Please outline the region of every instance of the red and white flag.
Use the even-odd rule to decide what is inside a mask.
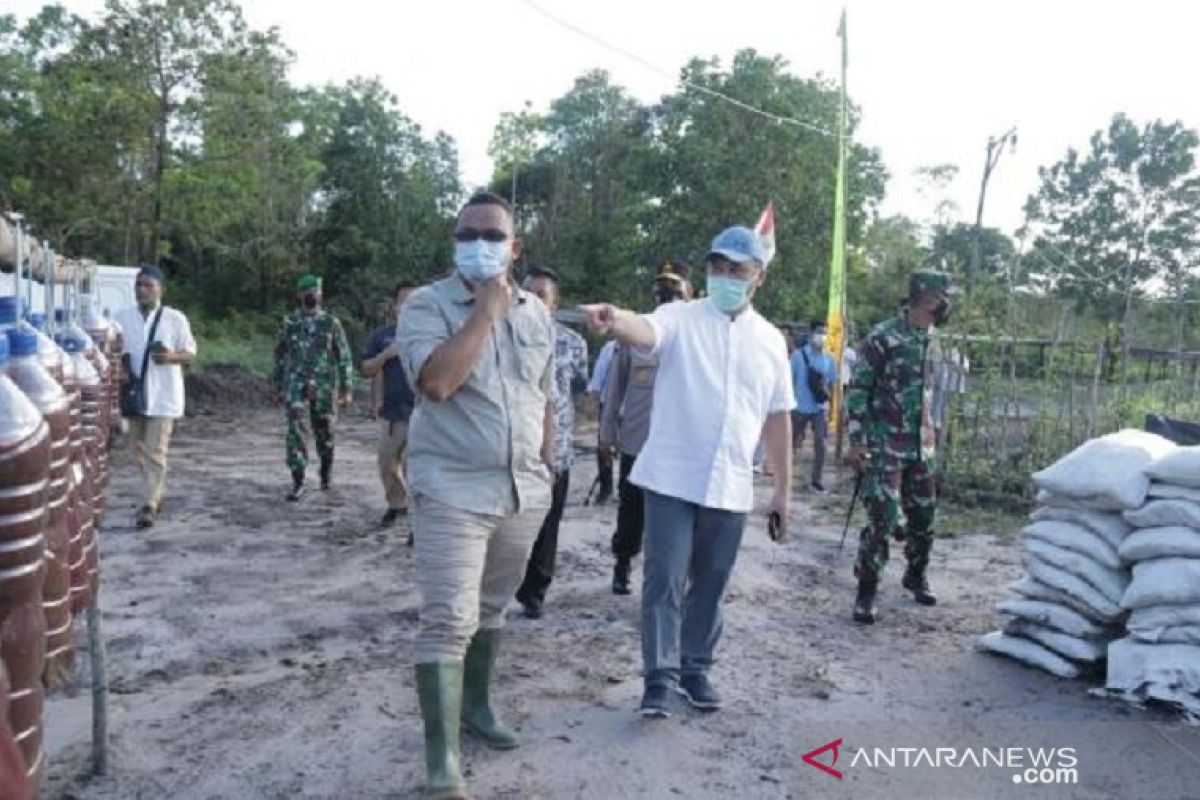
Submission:
[[[773,260],[776,251],[773,201],[769,201],[762,213],[754,229],[759,237],[766,254],[766,261],[765,266]]]

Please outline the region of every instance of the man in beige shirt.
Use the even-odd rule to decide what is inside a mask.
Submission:
[[[554,324],[542,301],[514,284],[510,269],[522,246],[514,234],[511,208],[500,196],[479,192],[460,211],[454,231],[456,273],[414,293],[398,321],[397,339],[401,360],[418,398],[409,426],[408,476],[421,606],[416,649],[416,683],[424,724],[429,793],[436,798],[466,797],[459,752],[460,722],[494,749],[510,749],[519,745],[515,733],[496,718],[488,696],[506,607],[520,582],[535,536],[552,498],[549,465],[553,458]]]

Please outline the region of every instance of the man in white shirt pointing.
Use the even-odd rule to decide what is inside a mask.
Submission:
[[[672,688],[700,710],[716,711],[722,703],[708,676],[722,629],[721,605],[753,500],[753,455],[761,435],[774,471],[775,491],[769,506],[769,528],[778,541],[786,535],[792,474],[791,415],[795,403],[785,342],[782,334],[751,307],[752,297],[766,279],[766,255],[757,234],[745,227],[733,227],[717,236],[706,259],[708,297],[698,302],[666,304],[644,317],[609,305],[581,306],[592,329],[659,358],[650,433],[630,479],[645,491],[645,557],[642,605],[642,640],[645,688],[640,711],[645,717],[667,717]]]
[[[159,268],[148,264],[140,270],[135,282],[136,305],[122,310],[115,317],[122,331],[129,373],[122,380],[143,380],[145,403],[144,412],[130,418],[130,438],[141,473],[143,502],[136,519],[138,528],[150,528],[159,514],[164,496],[168,451],[175,420],[184,415],[185,406],[183,366],[189,364],[196,355],[197,347],[186,316],[176,309],[161,305],[165,277]]]

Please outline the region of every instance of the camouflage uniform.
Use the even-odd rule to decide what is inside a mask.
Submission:
[[[883,322],[870,332],[859,350],[859,359],[846,399],[850,445],[864,448],[870,457],[862,494],[871,524],[863,529],[854,574],[861,580],[875,583],[889,561],[888,535],[905,543],[905,555],[911,572],[922,577],[929,561],[936,510],[935,465],[935,432],[930,413],[936,368],[942,359],[936,330],[921,331],[902,316]],[[917,289],[949,289],[948,275],[921,270],[912,277]]]
[[[311,420],[317,453],[323,465],[332,463],[334,447],[333,436],[333,422],[336,416],[337,390],[350,391],[352,376],[351,352],[342,325],[336,317],[323,311],[313,314],[298,313],[286,318],[275,348],[274,386],[283,398],[287,412],[286,459],[289,470],[303,472],[309,461],[306,445],[307,425]]]

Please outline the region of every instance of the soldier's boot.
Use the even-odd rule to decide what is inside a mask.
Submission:
[[[520,743],[516,733],[498,718],[490,702],[490,692],[500,640],[501,631],[497,629],[479,629],[472,639],[465,656],[463,679],[462,721],[466,729],[478,737],[493,749],[506,750],[517,748]]]
[[[460,738],[460,719],[463,689],[463,662],[437,662],[416,664],[416,685],[424,727],[425,758],[427,771],[427,798],[441,800],[467,800],[466,786],[461,771]]]
[[[923,570],[919,571],[914,569],[910,566],[906,570],[902,579],[902,586],[912,592],[915,600],[921,605],[930,606],[936,605],[937,599],[930,589],[929,585]]]
[[[614,567],[612,583],[612,590],[615,595],[631,595],[630,582],[631,563],[629,558],[622,557],[618,557]]]
[[[287,497],[288,502],[295,502],[301,499],[305,492],[304,484],[305,480],[305,469],[292,469],[293,486]]]
[[[321,490],[327,490],[330,488],[332,480],[333,456],[331,454],[326,457],[322,457],[320,467],[320,474]]]
[[[860,578],[855,602],[853,610],[853,621],[862,624],[873,624],[876,620],[876,613],[874,605],[878,583],[876,578]]]

